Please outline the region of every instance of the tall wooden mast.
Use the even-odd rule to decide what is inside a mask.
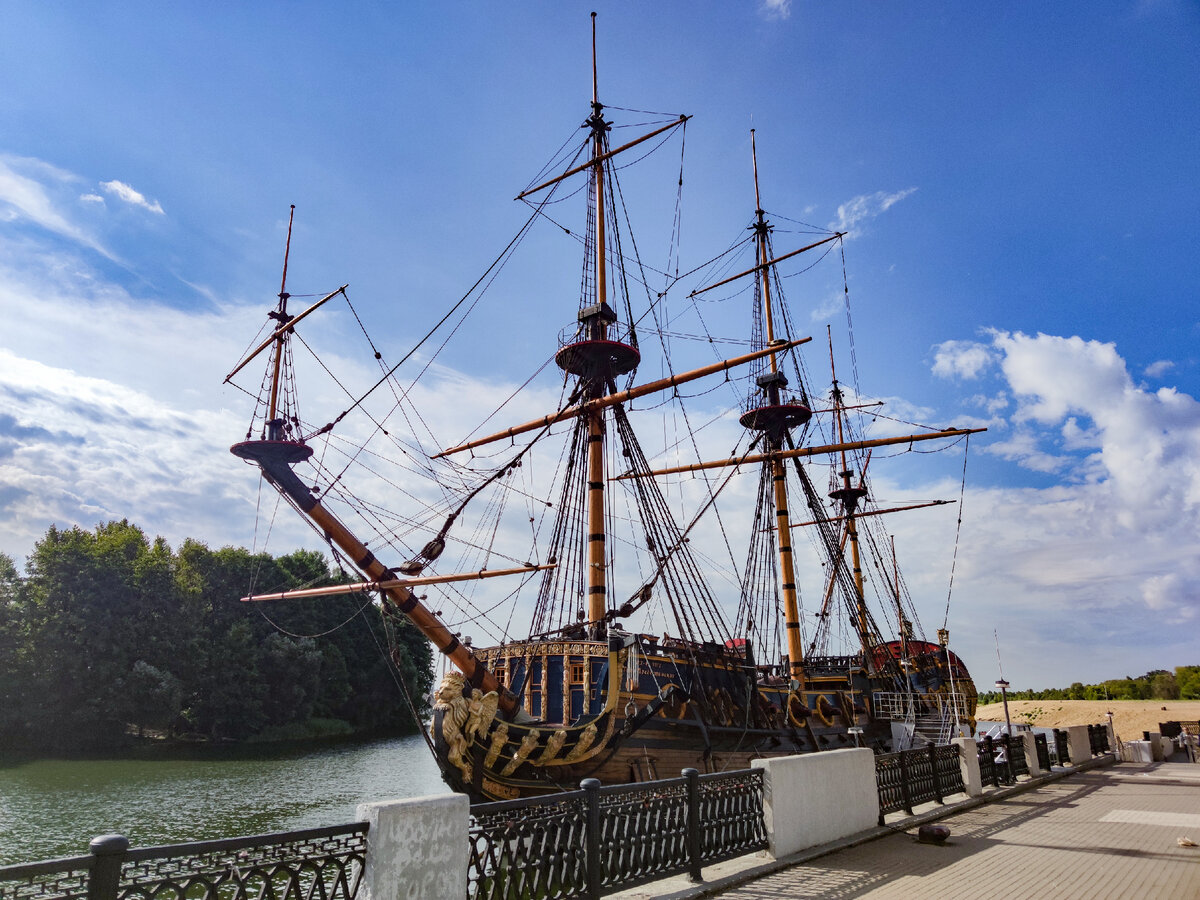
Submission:
[[[604,443],[604,412],[597,410],[585,414],[588,437],[588,553],[588,602],[587,619],[593,636],[597,636],[607,610]],[[604,141],[608,126],[603,117],[603,107],[598,98],[598,86],[596,52],[596,15],[592,12],[592,53],[593,85],[592,114],[588,121],[592,130],[595,236],[595,312],[583,322],[593,341],[607,341],[612,314],[607,303],[607,289],[604,172]],[[588,400],[597,400],[606,392],[606,385],[597,377],[600,373],[593,372],[585,393]]]
[[[276,334],[273,358],[273,375],[271,383],[267,421],[267,440],[283,440],[283,421],[278,416],[279,389],[281,381],[280,377],[286,348],[286,333],[281,328]],[[293,203],[290,207],[289,223],[277,310],[271,315],[282,325],[288,322],[287,303],[289,296],[286,290],[286,282],[295,206]]]
[[[768,463],[772,476],[781,597],[784,612],[790,680],[795,688],[804,687],[803,650],[792,548],[785,461],[773,455]],[[795,403],[783,404],[781,390],[787,386],[786,376],[780,371],[776,354],[768,355],[768,371],[757,379],[758,386],[766,396],[767,406],[750,411],[742,418],[752,420],[743,424],[763,430],[769,454],[780,452],[788,429],[807,420],[812,411]],[[756,245],[757,267],[760,273],[764,335],[767,345],[771,346],[775,339],[773,312],[771,299],[769,237],[770,227],[761,204],[757,166],[755,132],[751,132],[756,215],[754,227]]]
[[[848,542],[850,546],[855,597],[855,624],[864,653],[864,663],[869,666],[872,641],[866,604],[857,529],[856,512],[858,504],[867,494],[865,487],[852,481],[855,472],[848,467],[846,449],[839,450],[841,466],[838,475],[842,485],[829,492],[829,496],[842,504]],[[837,379],[833,356],[831,330],[827,329],[829,343],[832,384],[831,392],[838,443],[844,443],[844,399]]]
[[[315,452],[302,437],[289,431],[280,408],[280,386],[287,377],[288,345],[291,329],[299,317],[290,317],[285,310],[289,296],[286,290],[287,262],[290,252],[291,222],[289,218],[289,231],[278,307],[269,313],[270,318],[279,323],[273,335],[236,368],[235,372],[273,343],[273,357],[270,363],[271,378],[264,437],[240,442],[229,448],[234,455],[258,466],[267,480],[284,496],[381,591],[388,606],[404,614],[430,642],[458,668],[471,686],[485,693],[497,691],[499,708],[507,717],[517,713],[519,701],[447,627],[435,612],[429,610],[395,573],[374,555],[363,542],[320,501],[314,492],[293,470],[294,465],[307,461]],[[344,290],[344,286],[319,301],[314,308]]]

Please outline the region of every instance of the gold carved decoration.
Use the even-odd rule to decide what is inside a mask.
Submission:
[[[467,700],[469,715],[465,730],[466,736],[470,739],[477,736],[481,738],[486,735],[489,728],[496,715],[499,699],[497,692],[490,692],[486,694],[476,691],[471,698]]]
[[[565,729],[558,729],[553,732],[547,743],[546,747],[541,755],[535,760],[535,764],[546,764],[555,757],[560,750],[567,737],[567,733]]]
[[[445,675],[435,694],[435,708],[443,712],[441,723],[442,736],[448,747],[447,760],[461,771],[465,780],[470,781],[472,776],[472,767],[469,759],[465,758],[468,742],[466,731],[467,723],[471,713],[468,701],[463,695],[465,680],[462,674],[452,670]]]
[[[501,772],[502,777],[510,776],[525,760],[536,747],[540,736],[540,731],[535,729],[529,732],[522,741],[520,745],[512,758]]]
[[[485,769],[491,769],[499,756],[507,740],[508,732],[508,723],[500,722],[492,733],[490,746],[484,761]]]
[[[597,735],[597,729],[595,723],[589,723],[584,729],[575,745],[564,758],[563,762],[573,762],[581,758],[591,746]]]

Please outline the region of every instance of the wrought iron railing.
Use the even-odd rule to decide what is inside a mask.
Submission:
[[[1038,762],[1038,765],[1042,772],[1048,772],[1051,768],[1051,760],[1046,733],[1035,733],[1034,739]]]
[[[929,745],[923,748],[876,756],[876,777],[880,811],[879,815],[880,825],[887,813],[902,810],[911,815],[915,804],[931,801],[942,803],[947,796],[964,792],[958,745]]]
[[[346,825],[282,833],[165,846],[131,849],[123,836],[111,835],[92,840],[90,855],[0,868],[0,900],[263,900],[354,900],[365,865],[367,822]]]
[[[1069,747],[1069,736],[1067,731],[1060,729],[1054,729],[1054,735],[1057,761],[1058,765],[1063,766],[1069,765],[1071,761]]]
[[[1010,764],[1011,754],[1000,752],[1004,746],[1004,735],[999,741],[994,739],[990,735],[984,737],[978,744],[979,761],[984,784],[990,783],[997,788],[1003,784],[1007,785],[1015,783],[1015,775]],[[983,773],[990,769],[990,779]]]
[[[1110,751],[1108,731],[1107,726],[1100,724],[1095,725],[1088,725],[1089,747],[1092,756],[1097,756]]]
[[[1002,741],[1005,747],[1005,754],[1009,761],[1012,774],[1014,778],[1021,775],[1029,776],[1030,772],[1025,751],[1025,743],[1022,734],[1004,735]]]
[[[637,784],[603,787],[594,779],[585,779],[580,790],[545,797],[484,804],[472,808],[467,897],[477,899],[596,897],[685,871],[698,880],[702,866],[766,848],[767,839],[763,815],[763,778],[760,769],[702,775],[692,768],[679,778]]]
[[[762,770],[751,770],[700,775],[698,781],[700,836],[700,859],[705,864],[712,864],[764,849],[768,846],[764,817],[764,784]]]

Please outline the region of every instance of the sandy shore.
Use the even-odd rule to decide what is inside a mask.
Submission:
[[[1116,734],[1123,740],[1139,739],[1142,731],[1158,731],[1160,721],[1200,721],[1200,701],[1170,701],[1158,700],[1134,701],[1009,700],[1009,712],[1013,722],[1029,721],[1036,727],[1064,727],[1070,725],[1099,724],[1107,722],[1106,712],[1112,711]],[[979,707],[975,717],[980,720],[1004,722],[1004,710],[1002,702]]]

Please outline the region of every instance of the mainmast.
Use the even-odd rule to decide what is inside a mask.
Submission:
[[[757,378],[757,385],[765,396],[767,405],[750,410],[740,418],[743,425],[763,432],[770,457],[768,463],[772,478],[778,558],[785,623],[790,679],[794,688],[802,688],[804,684],[803,651],[790,527],[785,461],[776,455],[782,448],[784,439],[790,428],[804,424],[812,414],[810,408],[796,403],[784,403],[781,394],[789,382],[779,367],[775,352],[767,357],[768,371]],[[761,275],[762,308],[766,345],[773,346],[775,339],[770,280],[769,224],[761,205],[757,167],[755,133],[752,128],[751,134],[756,213],[754,228],[756,245],[756,265]]]
[[[604,444],[604,412],[594,411],[586,415],[588,438],[588,602],[587,619],[592,637],[597,637],[607,611]],[[592,114],[588,121],[592,131],[595,220],[595,302],[592,314],[580,320],[594,341],[607,341],[609,324],[615,317],[607,302],[604,166],[602,158],[608,125],[603,119],[603,105],[599,102],[596,54],[596,14],[592,13],[592,53],[593,85]],[[585,394],[588,400],[596,400],[605,393],[606,385],[594,376],[586,388]]]

